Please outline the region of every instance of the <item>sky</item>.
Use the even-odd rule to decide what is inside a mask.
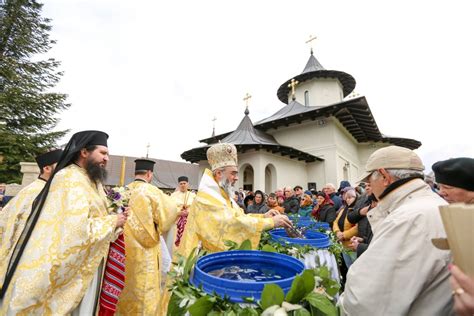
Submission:
[[[474,26],[473,1],[318,1],[250,1],[186,0],[164,1],[142,0],[132,1],[110,0],[44,0],[43,15],[52,19],[51,38],[58,41],[47,55],[61,61],[60,70],[65,73],[55,91],[68,94],[69,109],[61,114],[57,129],[71,129],[70,133],[61,142],[65,144],[72,133],[87,129],[99,129],[109,133],[109,151],[114,155],[145,156],[149,145],[149,157],[179,161],[182,152],[203,145],[197,141],[211,136],[214,116],[217,134],[234,130],[243,117],[245,108],[244,95],[249,92],[252,96],[249,105],[250,117],[254,123],[271,115],[283,106],[275,94],[282,83],[301,73],[309,57],[310,47],[306,42],[311,34],[318,38],[313,43],[314,55],[325,68],[347,72],[357,80],[355,92],[366,97],[381,132],[386,135],[417,139],[423,144],[417,151],[428,170],[435,161],[462,156],[474,157],[474,143],[471,138],[473,116],[471,92],[474,72],[474,46],[472,41]]]

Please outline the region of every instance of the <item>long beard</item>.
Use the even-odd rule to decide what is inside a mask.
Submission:
[[[228,179],[222,179],[219,184],[222,187],[229,197],[232,197],[234,193],[233,194],[234,190],[232,185]]]
[[[85,166],[85,168],[86,172],[91,180],[95,182],[104,183],[107,177],[108,173],[106,169],[100,166],[100,164],[95,163],[91,160],[87,160]]]

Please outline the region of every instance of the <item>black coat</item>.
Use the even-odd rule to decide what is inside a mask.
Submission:
[[[300,204],[298,198],[297,198],[293,196],[293,197],[287,199],[283,202],[283,206],[285,209],[285,213],[291,213],[295,214],[298,213],[299,207],[300,209]]]
[[[319,221],[329,223],[331,229],[332,229],[334,220],[336,219],[336,210],[333,205],[328,204],[324,204],[319,211]]]

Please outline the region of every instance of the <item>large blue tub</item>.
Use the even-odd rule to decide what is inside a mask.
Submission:
[[[331,242],[328,235],[320,232],[311,231],[311,230],[305,232],[304,235],[307,238],[290,238],[284,229],[272,229],[269,233],[273,240],[282,243],[287,243],[295,245],[305,246],[306,245],[314,247],[319,249],[323,249],[328,248],[331,244]]]
[[[252,297],[256,300],[260,300],[262,291],[266,283],[271,283],[279,285],[286,294],[289,290],[294,278],[304,270],[304,264],[295,258],[287,255],[276,253],[260,251],[237,250],[215,253],[204,256],[198,260],[195,266],[191,281],[194,286],[202,286],[203,290],[210,294],[215,293],[222,297],[225,295],[229,296],[231,301],[237,303],[244,302],[243,297]]]

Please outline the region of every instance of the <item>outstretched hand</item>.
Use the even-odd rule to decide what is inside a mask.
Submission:
[[[276,210],[272,209],[268,211],[264,214],[265,219],[266,218],[272,217],[274,216],[282,214]]]
[[[282,214],[279,214],[272,217],[272,218],[274,222],[274,227],[277,228],[277,227],[290,228],[294,226],[287,216]]]

